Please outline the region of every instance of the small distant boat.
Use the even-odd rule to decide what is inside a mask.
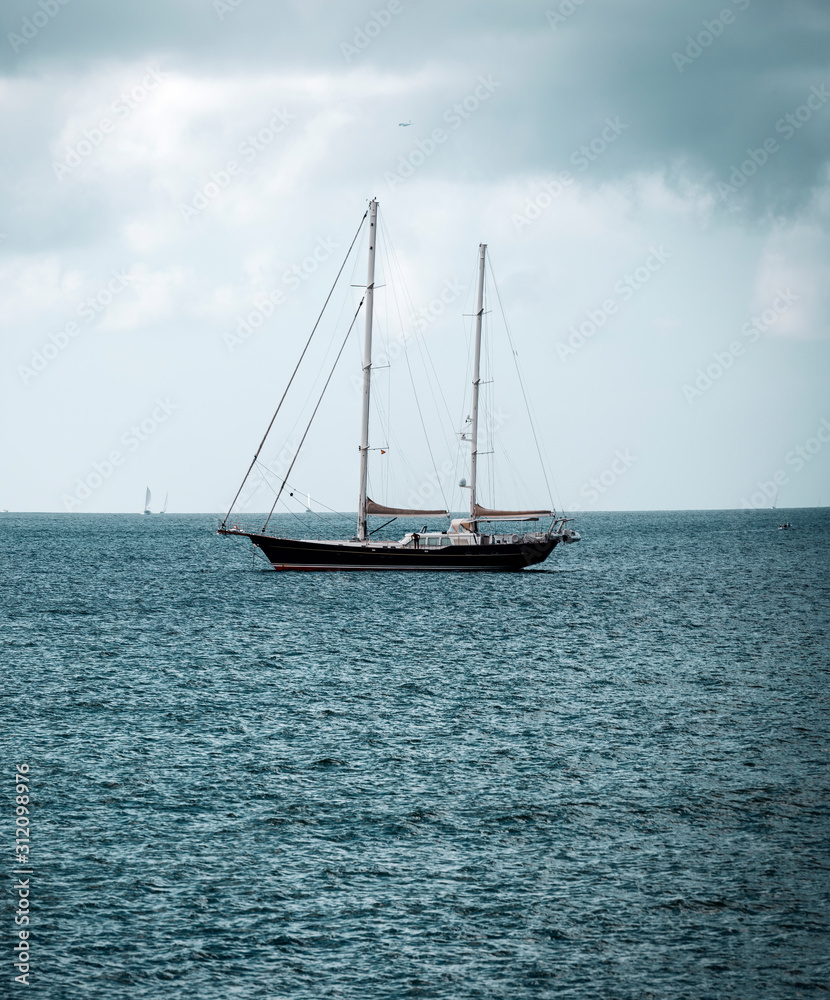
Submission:
[[[785,530],[792,529],[793,525],[789,522],[783,522],[778,524],[778,530]]]
[[[169,493],[166,492],[164,501],[163,506],[159,512],[160,514],[164,514],[167,512],[167,508]]]
[[[146,489],[144,508],[143,513],[147,515],[151,514],[150,506],[151,502],[151,492],[148,486]]]

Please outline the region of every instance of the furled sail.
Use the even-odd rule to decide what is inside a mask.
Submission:
[[[474,508],[475,512],[475,517],[485,519],[488,517],[495,517],[502,518],[514,516],[519,517],[525,517],[534,515],[551,516],[554,512],[548,509],[542,510],[496,510],[488,509],[476,503]]]
[[[367,498],[366,505],[366,511],[367,515],[394,516],[437,516],[446,517],[450,515],[447,510],[421,510],[389,507],[375,503],[372,499]]]

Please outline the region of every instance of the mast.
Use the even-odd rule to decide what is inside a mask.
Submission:
[[[470,518],[475,519],[476,495],[477,460],[478,448],[478,412],[480,372],[481,337],[482,329],[484,281],[486,244],[480,244],[479,249],[480,253],[477,292],[473,382],[471,424],[470,499]],[[477,523],[473,520],[472,527],[473,531],[477,531]]]
[[[368,267],[365,308],[365,331],[364,338],[362,412],[360,453],[360,483],[358,513],[358,539],[362,541],[367,538],[367,494],[371,366],[372,356],[372,333],[374,278],[377,212],[378,200],[372,199],[369,204],[369,238]]]

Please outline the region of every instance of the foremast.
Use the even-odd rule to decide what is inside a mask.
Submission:
[[[470,509],[471,527],[474,532],[478,529],[475,521],[477,500],[476,493],[478,445],[478,414],[480,375],[480,364],[482,325],[484,306],[483,302],[486,252],[487,245],[482,243],[479,247],[479,264],[475,319],[476,319],[472,392],[470,481]]]
[[[375,251],[377,224],[377,200],[372,199],[369,204],[369,236],[368,269],[365,302],[365,321],[363,365],[362,414],[360,452],[360,480],[358,514],[358,539],[364,541],[367,537],[367,500],[370,400],[372,356],[372,336]]]

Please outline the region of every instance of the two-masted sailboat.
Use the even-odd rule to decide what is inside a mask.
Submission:
[[[359,451],[359,492],[356,536],[342,541],[283,537],[267,533],[270,513],[261,532],[246,531],[228,521],[274,423],[276,412],[218,532],[222,535],[248,537],[277,570],[328,570],[515,571],[543,562],[558,543],[579,541],[579,534],[551,509],[523,510],[485,509],[477,501],[477,471],[479,452],[479,398],[486,245],[480,244],[476,300],[472,395],[469,433],[464,436],[471,443],[470,480],[459,485],[470,490],[469,516],[453,517],[445,510],[421,510],[383,506],[368,497],[369,424],[372,369],[373,302],[375,286],[375,255],[378,202],[372,199],[368,211],[368,270],[364,300],[364,328],[361,433]],[[389,517],[445,518],[450,521],[448,529],[406,533],[400,540],[373,539],[369,530],[369,517]],[[548,529],[523,533],[498,534],[491,527],[501,522],[538,522],[540,518],[551,518]],[[271,513],[286,486],[291,467],[281,482]],[[277,409],[277,414],[296,373],[296,367]],[[490,525],[491,531],[483,531],[482,525]]]
[[[145,498],[143,514],[148,515],[153,514],[150,508],[151,500],[151,492],[148,486],[145,493]],[[168,499],[169,493],[166,492],[163,506],[158,513],[164,515],[167,511]]]

